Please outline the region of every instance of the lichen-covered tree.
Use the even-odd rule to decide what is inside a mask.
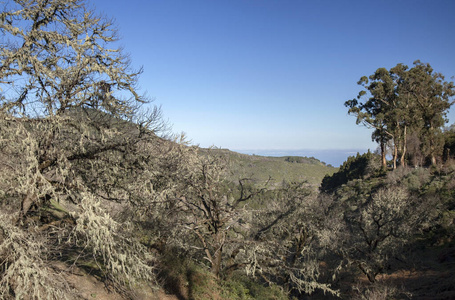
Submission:
[[[438,204],[437,196],[423,199],[409,191],[403,186],[390,184],[386,187],[366,181],[353,181],[341,188],[333,199],[327,212],[325,229],[333,233],[331,242],[329,244],[334,254],[339,254],[341,265],[357,268],[366,275],[370,282],[375,282],[377,275],[386,271],[398,259],[403,259],[402,255],[405,248],[431,221],[433,217],[433,210],[429,208]]]
[[[277,284],[285,288],[289,295],[300,296],[304,294],[311,294],[318,290],[326,294],[339,295],[338,291],[334,289],[327,283],[320,280],[323,272],[320,267],[321,260],[327,248],[326,242],[333,233],[320,231],[325,207],[317,200],[315,195],[310,188],[303,183],[294,183],[284,185],[279,189],[268,192],[269,197],[261,203],[261,208],[252,212],[251,223],[251,236],[250,241],[243,249],[243,256],[248,258],[247,272],[260,277],[267,282]]]
[[[185,163],[179,164],[178,175],[173,177],[181,179],[174,184],[181,186],[172,193],[166,194],[167,207],[162,207],[163,203],[155,202],[152,211],[162,211],[162,222],[167,229],[161,232],[167,250],[175,249],[200,265],[207,267],[216,278],[223,279],[235,273],[244,273],[250,276],[256,276],[270,283],[286,286],[287,292],[291,294],[309,294],[318,289],[337,294],[329,285],[319,282],[318,249],[314,237],[317,214],[313,209],[317,207],[309,196],[309,189],[300,185],[290,185],[278,190],[267,190],[267,183],[253,183],[252,179],[242,178],[236,183],[226,181],[226,172],[230,172],[227,158],[215,150],[183,149]]]
[[[1,106],[2,110],[16,116],[46,117],[61,114],[73,107],[89,107],[99,109],[117,116],[131,116],[137,103],[146,101],[143,97],[137,93],[136,87],[138,76],[141,72],[132,70],[127,56],[121,51],[115,48],[116,32],[111,21],[96,15],[86,7],[83,0],[52,0],[14,1],[7,1],[0,16],[2,37],[0,78],[3,92]]]
[[[247,184],[247,179],[240,179],[237,186],[226,181],[227,163],[224,157],[213,152],[209,149],[203,153],[192,151],[189,161],[181,170],[184,185],[181,190],[174,195],[175,207],[179,214],[176,230],[183,234],[175,237],[173,242],[186,249],[197,249],[195,257],[203,257],[209,264],[209,268],[218,279],[225,270],[235,269],[237,265],[229,263],[226,252],[245,242],[240,233],[248,211],[246,203],[256,195],[260,193],[262,189],[253,188]]]
[[[167,142],[157,137],[156,131],[163,128],[160,112],[156,108],[142,118],[139,107],[148,100],[139,94],[136,86],[140,71],[131,70],[127,56],[119,49],[115,48],[116,35],[112,22],[98,16],[86,6],[85,1],[75,0],[4,1],[0,18],[0,29],[2,36],[0,52],[0,199],[3,212],[0,219],[3,232],[0,241],[0,249],[8,249],[9,243],[22,239],[14,248],[0,253],[0,284],[3,297],[19,297],[24,292],[34,298],[61,298],[65,291],[47,283],[54,281],[51,261],[59,258],[58,253],[65,253],[73,263],[86,258],[94,261],[100,273],[118,288],[131,286],[136,280],[153,281],[154,273],[150,254],[138,241],[137,232],[131,219],[120,218],[122,210],[128,207],[133,211],[143,210],[144,203],[160,196],[149,183],[159,179],[152,163],[169,155],[159,146]],[[29,262],[31,267],[17,272],[20,265]],[[32,256],[24,249],[29,239]]]

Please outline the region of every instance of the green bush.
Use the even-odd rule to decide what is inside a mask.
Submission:
[[[253,299],[276,300],[285,300],[289,298],[285,294],[277,285],[266,286],[256,281],[252,278],[242,275],[234,275],[223,283],[224,291],[223,295],[227,296],[226,300],[227,299]]]

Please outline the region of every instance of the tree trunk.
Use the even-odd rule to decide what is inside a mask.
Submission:
[[[363,267],[361,263],[359,263],[358,266],[361,271],[365,274],[370,282],[373,283],[375,282],[375,279],[376,275],[371,270],[367,270],[367,269]]]
[[[371,283],[375,283],[375,275],[370,272],[366,272],[368,273],[366,274],[368,278],[368,279]]]
[[[393,160],[393,170],[395,170],[397,166],[398,154],[398,148],[395,142],[395,139],[394,141],[394,145]]]
[[[385,143],[381,141],[380,147],[381,149],[382,166],[382,168],[386,169],[387,165],[386,157],[386,153],[385,149],[386,147]]]
[[[405,167],[406,163],[405,161],[405,157],[407,149],[407,126],[404,126],[403,143],[403,149],[401,155],[400,161],[400,165],[403,167]]]
[[[220,248],[214,252],[213,259],[211,269],[212,274],[217,278],[219,278],[221,270],[222,254],[222,250],[223,246],[220,246]]]
[[[436,155],[435,157],[436,147],[435,136],[434,129],[433,125],[430,125],[429,131],[430,135],[430,157],[431,165],[436,165]]]

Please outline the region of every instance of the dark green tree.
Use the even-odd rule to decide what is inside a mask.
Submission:
[[[386,146],[389,141],[395,139],[395,133],[393,123],[391,120],[394,116],[393,112],[397,105],[396,83],[388,70],[384,68],[378,68],[374,74],[368,77],[363,76],[357,84],[364,86],[365,90],[360,91],[357,98],[345,102],[345,106],[349,108],[348,113],[353,114],[357,117],[357,124],[362,124],[367,127],[374,129],[372,136],[373,140],[379,143],[381,151],[382,163],[383,167],[386,168]],[[359,101],[368,94],[371,96],[364,102]]]
[[[338,188],[352,180],[358,179],[362,179],[379,174],[377,171],[379,170],[379,156],[369,152],[362,154],[357,153],[357,155],[348,157],[346,161],[343,163],[338,171],[332,175],[326,175],[323,179],[321,184],[320,191],[329,194],[335,192]]]
[[[444,159],[447,160],[454,156],[455,154],[455,124],[452,124],[450,127],[445,129],[443,134],[445,143],[444,144]]]
[[[393,163],[393,169],[399,160],[402,166],[406,165],[405,157],[417,155],[408,151],[408,139],[412,136],[414,144],[418,143],[418,147],[413,147],[414,151],[418,149],[429,163],[436,164],[436,157],[441,157],[443,149],[443,139],[440,131],[446,120],[446,115],[448,110],[453,103],[452,98],[455,94],[453,82],[446,82],[442,74],[434,72],[430,65],[415,61],[414,67],[410,69],[403,64],[399,64],[389,70],[382,68],[377,69],[375,73],[369,77],[363,76],[358,83],[364,87],[356,98],[345,102],[345,106],[349,108],[348,113],[357,116],[357,124],[362,124],[373,129],[372,139],[380,144],[383,168],[386,166],[386,147],[388,143],[392,143]],[[360,101],[367,96],[365,101]]]
[[[455,94],[455,88],[453,82],[446,82],[445,78],[442,74],[434,72],[432,67],[427,63],[422,63],[418,60],[414,62],[414,67],[409,70],[405,75],[400,92],[404,97],[408,97],[412,102],[412,115],[421,143],[420,147],[423,154],[431,164],[435,164],[437,157],[441,157],[443,151],[444,143],[442,135],[442,128],[447,121],[447,114],[448,110],[454,102],[452,99]]]

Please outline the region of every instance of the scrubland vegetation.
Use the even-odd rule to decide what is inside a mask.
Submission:
[[[350,158],[337,170],[311,158],[266,158],[242,155],[219,149],[202,149],[188,144],[183,136],[172,136],[157,107],[148,111],[143,107],[152,107],[147,98],[139,94],[136,86],[140,71],[131,70],[128,58],[111,44],[116,38],[112,24],[87,9],[83,1],[75,0],[6,1],[0,16],[0,30],[4,37],[0,55],[0,296],[4,299],[59,299],[98,298],[95,291],[87,297],[71,279],[73,275],[93,278],[102,283],[111,296],[133,299],[157,299],[165,292],[177,299],[447,299],[455,297],[455,195],[454,128],[443,129],[445,114],[452,103],[455,88],[427,64],[416,62],[413,68],[400,65],[390,70],[380,69],[360,82],[366,89],[356,99],[345,102],[359,122],[373,128],[373,139],[379,143],[380,154],[370,152]],[[391,160],[387,161],[387,152],[391,149]]]

